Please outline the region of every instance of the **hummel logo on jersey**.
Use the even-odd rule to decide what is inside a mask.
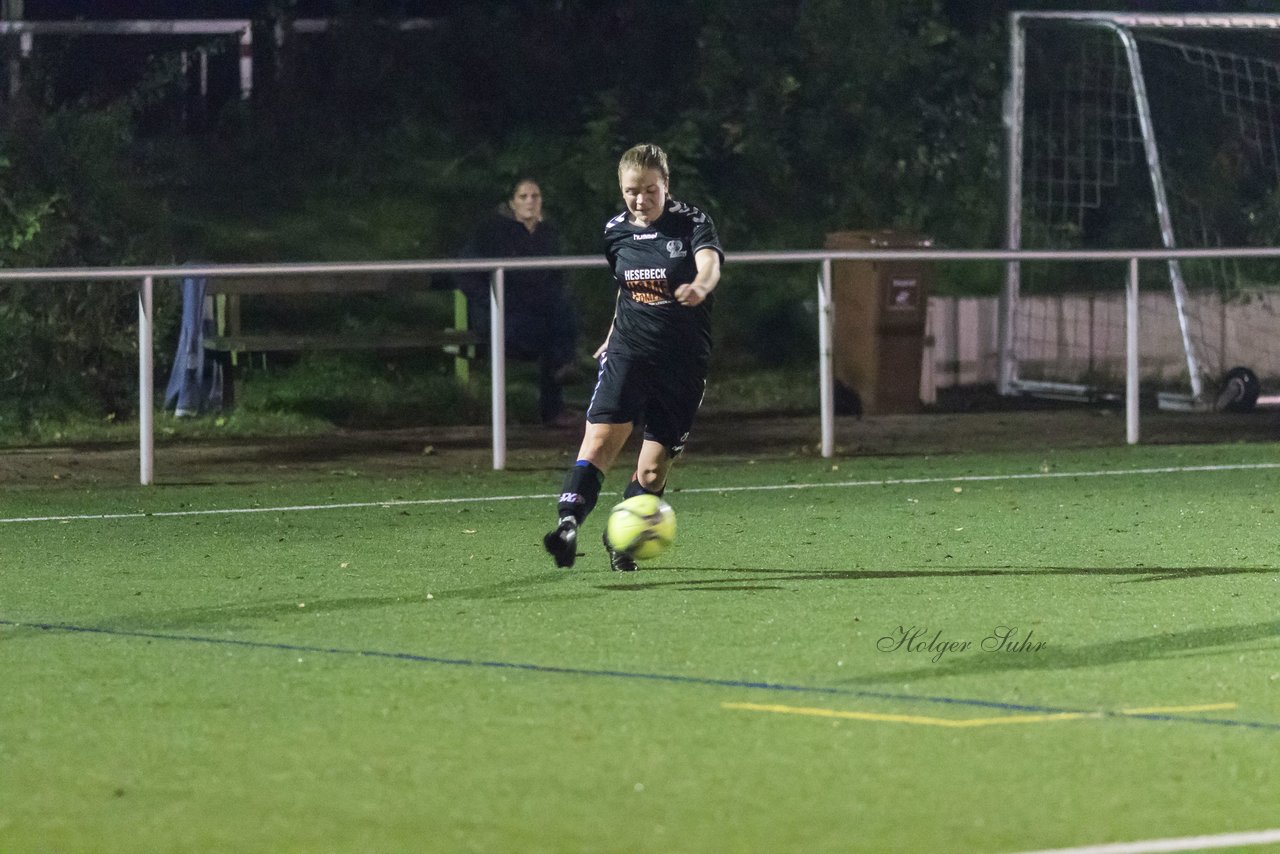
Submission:
[[[650,240],[655,239],[659,236],[656,232],[652,233],[637,234],[633,235],[633,240]]]
[[[671,211],[678,214],[687,215],[691,218],[694,223],[700,224],[706,221],[707,215],[695,206],[673,200],[671,206]]]

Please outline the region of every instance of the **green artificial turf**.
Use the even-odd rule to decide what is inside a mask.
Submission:
[[[25,489],[3,497],[0,517],[123,515],[0,523],[5,570],[0,575],[0,851],[847,851],[996,852],[1280,827],[1280,536],[1275,509],[1280,448],[1256,445],[1089,450],[1057,453],[826,460],[688,460],[672,482],[680,535],[672,551],[633,574],[610,573],[598,539],[609,496],[583,532],[584,555],[573,570],[555,570],[538,543],[553,517],[552,498],[560,476],[550,470],[103,489]],[[1007,631],[1022,649],[984,650],[983,640]]]

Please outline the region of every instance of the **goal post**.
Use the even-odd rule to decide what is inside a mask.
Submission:
[[[1005,108],[1007,140],[1007,248],[1199,248],[1228,245],[1272,245],[1280,236],[1280,214],[1265,222],[1280,202],[1280,14],[1150,14],[1095,12],[1014,12],[1009,19],[1009,80]],[[1115,345],[1124,334],[1104,324],[1121,324],[1123,276],[1118,270],[1109,294],[1065,280],[1062,272],[1030,276],[1024,263],[1008,263],[1001,303],[999,387],[1002,395],[1085,387],[1112,372],[1124,356]],[[1163,294],[1143,298],[1173,324],[1159,335],[1176,342],[1178,364],[1155,370],[1166,387],[1176,379],[1188,406],[1202,406],[1227,369],[1251,356],[1238,339],[1254,337],[1239,329],[1251,321],[1273,321],[1280,312],[1280,300],[1260,275],[1236,265],[1167,262]],[[1259,364],[1274,379],[1280,379],[1280,352]],[[1280,343],[1280,323],[1268,333]]]
[[[20,39],[20,52],[23,57],[30,56],[35,36],[132,36],[235,37],[238,44],[238,65],[240,96],[243,101],[249,99],[252,93],[253,63],[252,21],[248,19],[174,19],[152,20],[90,20],[79,19],[64,21],[26,20],[0,20],[0,36],[17,35]],[[20,73],[20,66],[15,58],[10,67],[10,95],[16,94]]]

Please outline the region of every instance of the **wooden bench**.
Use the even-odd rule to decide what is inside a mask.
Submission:
[[[446,328],[424,328],[385,334],[357,334],[332,331],[300,334],[296,332],[244,331],[241,316],[243,298],[257,296],[303,296],[329,294],[385,293],[403,281],[389,275],[224,277],[209,279],[206,293],[213,299],[215,335],[204,336],[204,349],[224,366],[223,404],[228,408],[234,405],[234,382],[236,372],[252,354],[317,351],[371,351],[386,352],[437,349],[454,355],[455,373],[460,382],[469,382],[469,366],[480,337],[469,329],[466,297],[461,291],[453,290],[453,326]]]

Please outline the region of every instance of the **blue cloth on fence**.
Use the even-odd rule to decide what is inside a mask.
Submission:
[[[205,317],[205,302],[207,279],[203,277],[187,277],[182,280],[182,317],[177,351],[165,394],[165,408],[176,400],[175,416],[184,417],[221,409],[223,389],[222,366],[206,356],[203,345],[204,334],[213,334],[212,320]]]

